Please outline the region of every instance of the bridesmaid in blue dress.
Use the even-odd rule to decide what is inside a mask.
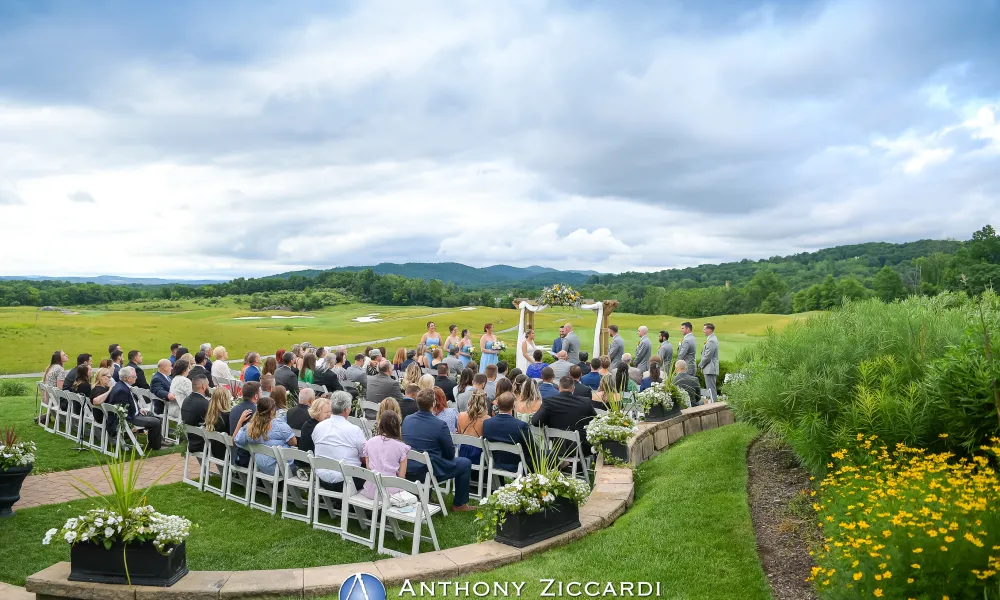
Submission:
[[[493,332],[493,323],[487,323],[484,327],[484,334],[481,338],[480,343],[480,347],[482,354],[479,364],[479,373],[485,373],[487,365],[498,363],[498,352],[493,349],[493,344],[497,339]]]
[[[425,355],[428,366],[432,364],[433,356],[433,348],[441,346],[441,338],[440,334],[436,332],[436,324],[432,321],[427,323],[427,330],[419,342],[427,347]]]
[[[470,333],[468,329],[463,329],[461,333],[461,339],[459,343],[460,349],[459,357],[463,364],[463,368],[468,366],[471,359],[473,347],[469,334]]]
[[[449,335],[445,340],[443,348],[443,355],[448,356],[452,348],[459,347],[461,339],[458,333],[458,329],[457,325],[449,325]]]

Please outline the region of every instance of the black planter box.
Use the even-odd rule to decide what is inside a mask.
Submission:
[[[533,514],[517,513],[508,513],[502,525],[497,525],[496,541],[513,547],[522,548],[541,541],[580,527],[579,514],[579,508],[575,502],[565,498],[557,497],[553,504],[541,511]]]
[[[114,584],[125,584],[140,585],[166,587],[171,586],[188,573],[184,542],[170,549],[166,555],[160,553],[152,542],[131,542],[126,547],[120,542],[116,542],[107,550],[103,544],[83,543],[74,544],[71,548],[71,572],[68,579],[74,581]],[[127,556],[128,578],[126,575],[125,562]]]
[[[33,469],[33,463],[23,467],[14,467],[7,469],[0,470],[0,518],[13,516],[14,512],[11,507],[20,499],[20,492],[23,482],[26,477]]]
[[[681,408],[679,404],[675,403],[669,411],[664,409],[663,405],[658,405],[651,407],[645,415],[644,420],[648,422],[657,422],[669,419],[680,414],[681,412]]]
[[[602,452],[607,456],[613,457],[623,462],[628,462],[629,458],[627,445],[621,442],[607,440],[601,442]]]

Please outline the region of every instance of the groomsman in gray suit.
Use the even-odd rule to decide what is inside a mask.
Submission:
[[[657,351],[657,354],[662,361],[663,369],[669,369],[673,363],[673,348],[669,341],[669,333],[662,329],[659,333],[659,339],[660,345]]]
[[[609,345],[608,355],[611,360],[611,370],[617,370],[622,356],[624,353],[624,343],[622,339],[618,334],[618,326],[613,324],[608,327],[611,338]]]
[[[580,339],[574,331],[572,323],[566,323],[563,328],[565,335],[563,340],[562,351],[566,352],[567,356],[567,360],[573,364],[579,363]]]
[[[649,365],[649,361],[652,355],[652,346],[651,341],[648,337],[648,328],[645,326],[638,327],[639,341],[633,363],[640,373],[644,373],[648,371]]]
[[[685,361],[687,373],[691,375],[696,375],[697,360],[696,359],[696,339],[692,332],[693,328],[691,322],[685,322],[681,324],[681,330],[683,338],[679,345],[677,353],[677,360],[681,360]]]
[[[718,341],[714,332],[715,328],[714,324],[710,323],[704,323],[703,330],[706,336],[706,341],[703,347],[702,356],[699,366],[702,370],[705,380],[706,388],[709,392],[710,402],[717,402],[716,380],[719,372]]]

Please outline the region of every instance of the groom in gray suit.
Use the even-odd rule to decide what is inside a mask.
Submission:
[[[652,355],[652,346],[651,341],[648,337],[648,329],[645,325],[638,328],[639,341],[633,361],[633,363],[641,375],[645,373],[649,370],[649,361]]]
[[[617,325],[612,324],[608,327],[611,338],[609,345],[608,355],[611,360],[611,367],[613,370],[617,370],[624,351],[624,343],[622,339],[618,334],[619,329]]]
[[[691,322],[684,322],[680,325],[683,338],[679,345],[676,359],[685,361],[687,373],[691,375],[696,375],[697,360],[696,359],[696,342],[695,337],[692,332],[693,328]]]
[[[562,351],[566,352],[568,361],[573,364],[579,363],[580,339],[574,331],[572,323],[566,323],[563,328],[565,335],[563,340]]]
[[[709,392],[710,402],[717,402],[717,396],[716,381],[719,371],[718,341],[714,333],[715,327],[713,323],[705,323],[703,327],[703,331],[707,337],[703,347],[702,356],[699,366],[702,370],[705,380],[706,388]]]

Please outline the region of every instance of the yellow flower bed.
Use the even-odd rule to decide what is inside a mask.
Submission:
[[[891,452],[873,436],[858,435],[855,447],[834,452],[829,473],[820,484],[814,505],[824,537],[822,546],[813,553],[816,564],[810,577],[824,598],[986,598],[1000,598],[1000,484],[995,466],[1000,455],[1000,439],[992,437],[990,446],[982,446],[982,454],[957,459],[950,453],[931,454],[899,444]]]

